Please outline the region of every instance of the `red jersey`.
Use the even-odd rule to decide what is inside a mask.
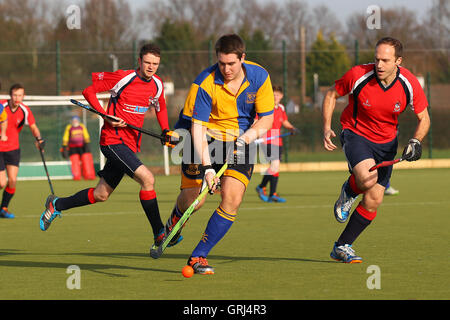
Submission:
[[[144,113],[151,107],[155,107],[157,118],[162,130],[169,129],[168,122],[166,104],[164,96],[163,82],[159,77],[155,75],[149,80],[140,77],[136,70],[118,70],[114,72],[108,72],[92,73],[92,85],[84,90],[83,94],[89,103],[98,110],[99,108],[95,100],[95,93],[109,91],[111,95],[106,111],[100,110],[103,113],[116,116],[122,119],[127,123],[138,127],[142,127],[144,122]],[[132,150],[136,152],[140,151],[142,133],[128,127],[120,128],[113,128],[106,120],[101,130],[100,141],[100,145],[125,144]]]
[[[0,141],[0,152],[12,151],[20,148],[19,139],[19,135],[25,124],[29,126],[35,124],[35,119],[29,107],[21,103],[15,111],[13,112],[10,107],[8,101],[4,100],[0,101],[8,115],[8,123],[6,133],[8,140],[6,141]]]
[[[272,137],[280,136],[281,128],[284,121],[288,120],[284,105],[280,104],[278,104],[278,105],[274,107],[274,118],[272,127],[264,136],[264,141],[263,143],[276,145],[281,146],[283,145],[283,141],[282,138],[276,138],[268,141],[265,139]]]
[[[409,105],[416,114],[421,112],[428,107],[427,99],[421,86],[417,79],[410,71],[403,67],[398,67],[396,76],[392,83],[386,87],[382,85],[375,72],[375,64],[371,64],[359,65],[352,68],[341,78],[335,81],[335,88],[339,95],[342,96],[349,94],[349,103],[343,112],[340,119],[343,129],[349,129],[373,142],[380,143],[386,143],[393,140],[397,136],[398,117],[406,108]]]

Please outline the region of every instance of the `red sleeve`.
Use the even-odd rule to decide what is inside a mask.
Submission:
[[[92,73],[92,85],[84,89],[82,93],[91,106],[95,108],[99,112],[105,113],[105,109],[101,106],[95,94],[108,91],[114,87],[128,72],[122,70],[118,70],[114,72],[106,72]]]
[[[28,111],[28,115],[26,120],[29,126],[35,124],[35,120],[34,116],[29,107],[27,107]]]
[[[164,95],[164,91],[163,91],[160,96],[158,101],[159,105],[159,111],[156,111],[156,116],[159,124],[162,130],[166,130],[165,129],[169,130],[168,117],[166,103]]]
[[[420,113],[428,107],[428,102],[426,96],[422,87],[416,77],[413,77],[412,81],[411,82],[413,89],[413,100],[412,102],[414,111],[416,114]]]

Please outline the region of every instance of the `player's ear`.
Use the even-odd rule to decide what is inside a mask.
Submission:
[[[397,66],[401,65],[402,61],[402,57],[398,57],[396,61],[396,64]]]

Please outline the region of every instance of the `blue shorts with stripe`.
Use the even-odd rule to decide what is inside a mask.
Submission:
[[[137,168],[143,164],[133,151],[129,147],[124,144],[118,144],[114,145],[100,146],[101,151],[106,158],[107,159],[104,168],[98,172],[98,175],[103,178],[106,182],[111,188],[115,189],[125,174],[133,178],[135,172]]]
[[[344,129],[340,136],[341,143],[348,163],[350,172],[360,162],[367,159],[374,159],[376,164],[382,161],[389,161],[394,159],[397,152],[398,142],[397,138],[387,143],[375,143],[355,133],[348,129]],[[387,167],[378,168],[378,178],[377,183],[385,187],[387,186],[392,173],[392,165]]]

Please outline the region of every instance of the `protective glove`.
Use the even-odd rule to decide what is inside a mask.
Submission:
[[[414,138],[413,138],[409,140],[408,144],[404,149],[402,154],[402,158],[407,161],[415,161],[420,159],[422,153],[422,149],[420,141]]]
[[[172,131],[168,129],[164,129],[161,135],[161,144],[172,148],[176,146],[180,141],[180,137],[178,133],[174,131]]]

